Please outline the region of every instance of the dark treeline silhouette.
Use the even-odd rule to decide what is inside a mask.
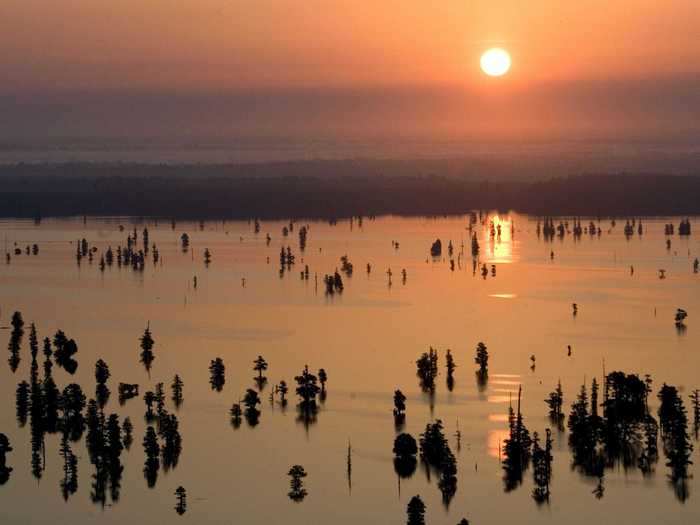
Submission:
[[[441,175],[439,171],[427,171],[425,175],[396,175],[382,168],[354,167],[351,162],[327,163],[306,163],[270,165],[175,166],[114,164],[18,165],[0,167],[4,190],[0,195],[0,217],[93,216],[150,216],[183,218],[241,218],[280,219],[293,217],[330,218],[391,214],[408,215],[464,214],[474,209],[501,209],[541,215],[694,215],[700,213],[700,201],[694,197],[700,192],[700,176],[645,174],[581,175],[546,180],[528,181],[481,179],[464,175]],[[347,167],[364,173],[347,175]],[[262,171],[278,175],[257,176]]]

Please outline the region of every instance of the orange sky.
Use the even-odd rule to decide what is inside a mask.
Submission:
[[[352,0],[4,0],[0,1],[0,94],[40,94],[48,96],[74,92],[107,93],[142,93],[218,95],[262,88],[277,91],[311,89],[319,93],[356,89],[362,101],[389,96],[386,90],[421,91],[418,113],[412,116],[401,110],[401,122],[418,129],[439,128],[445,133],[462,133],[459,128],[467,120],[495,134],[536,129],[607,129],[618,124],[617,101],[639,79],[648,91],[620,112],[643,120],[646,101],[666,97],[678,115],[666,118],[664,112],[649,116],[648,127],[665,125],[684,115],[674,89],[687,94],[689,75],[695,87],[700,60],[700,5],[697,0],[446,0],[431,2],[412,0],[383,0],[379,2]],[[511,51],[514,66],[506,78],[486,78],[479,70],[479,55],[494,44]],[[609,111],[588,122],[587,112],[577,113],[581,97],[592,107],[609,107]],[[430,121],[437,104],[455,123]],[[608,82],[619,83],[616,93],[602,94]],[[216,126],[205,133],[229,133],[232,129]],[[477,100],[481,108],[463,109]],[[573,101],[566,97],[570,90],[577,92]],[[659,80],[665,87],[651,89]],[[331,118],[319,113],[318,121]],[[271,120],[270,129],[280,124]]]
[[[576,78],[639,75],[692,71],[700,61],[700,6],[696,0],[580,0],[442,0],[433,3],[410,0],[384,0],[377,2],[338,0],[136,0],[4,0],[0,4],[0,67],[4,84],[41,88],[111,87],[156,88],[215,91],[243,86],[320,86],[475,84],[485,81],[478,71],[478,55],[492,43],[509,49],[515,60],[509,83]]]

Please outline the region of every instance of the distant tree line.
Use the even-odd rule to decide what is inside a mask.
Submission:
[[[116,216],[121,215],[192,219],[223,218],[239,219],[342,218],[360,215],[428,215],[463,214],[475,209],[513,210],[538,215],[610,216],[655,215],[700,215],[700,176],[642,174],[582,175],[535,181],[479,179],[472,176],[429,174],[398,175],[373,171],[366,166],[336,170],[304,169],[303,164],[291,173],[284,166],[266,165],[262,177],[259,168],[235,166],[183,166],[90,164],[34,165],[21,164],[0,167],[0,178],[3,190],[0,194],[0,216],[30,218],[58,216]]]

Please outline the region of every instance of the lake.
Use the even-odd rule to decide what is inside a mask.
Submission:
[[[662,444],[651,472],[615,464],[605,469],[603,497],[592,494],[601,480],[573,468],[567,430],[556,430],[543,401],[561,380],[566,418],[582,385],[615,370],[653,377],[648,411],[656,417],[659,402],[656,396],[663,382],[678,387],[694,435],[690,392],[700,387],[700,331],[695,324],[700,307],[700,275],[693,272],[693,260],[700,255],[698,235],[678,236],[679,218],[643,218],[643,234],[624,235],[625,219],[594,221],[601,234],[546,238],[537,232],[536,217],[490,214],[472,226],[480,245],[479,262],[474,272],[468,216],[441,218],[385,217],[332,223],[297,221],[286,238],[281,231],[288,223],[262,222],[256,235],[253,222],[172,223],[118,218],[0,222],[5,250],[12,252],[10,264],[0,263],[0,326],[9,327],[13,311],[21,311],[25,324],[17,371],[4,362],[0,368],[0,428],[14,449],[6,455],[11,477],[0,489],[0,521],[7,524],[164,523],[171,520],[196,524],[405,523],[408,499],[419,493],[427,508],[426,523],[455,525],[464,517],[472,523],[548,523],[683,524],[700,522],[700,495],[697,484],[698,442],[694,440],[685,502],[673,490]],[[61,485],[64,474],[60,432],[45,435],[40,480],[33,474],[30,424],[19,427],[14,398],[18,383],[30,380],[29,324],[35,322],[40,341],[62,330],[79,345],[76,374],[54,365],[52,375],[59,389],[78,382],[88,398],[95,397],[95,362],[102,358],[109,366],[111,395],[103,412],[132,420],[134,443],[120,455],[124,468],[117,502],[107,493],[105,504],[93,502],[95,474],[83,437],[70,445],[77,459],[77,490],[64,501]],[[406,395],[405,431],[417,439],[427,423],[440,418],[458,467],[457,489],[448,506],[444,505],[436,474],[419,465],[412,477],[399,478],[394,469],[392,449],[397,430],[392,412],[396,388]],[[552,427],[553,457],[549,502],[538,504],[533,498],[533,468],[524,471],[522,485],[504,492],[502,441],[508,437],[508,406],[515,403],[521,386],[523,419],[531,434]],[[177,416],[183,447],[177,466],[166,471],[161,467],[153,489],[144,480],[144,392],[165,383],[167,411]],[[146,226],[161,258],[155,266],[149,252],[143,271],[113,264],[100,271],[99,260],[108,247],[126,246],[126,236],[136,228],[138,249]],[[327,392],[312,422],[299,417],[294,379],[307,366],[328,372]],[[252,363],[260,354],[268,362],[258,425],[232,426],[229,411],[250,388],[257,389]],[[438,373],[433,394],[423,391],[416,376],[416,360],[431,347],[438,350]],[[307,496],[300,503],[289,499],[289,468],[296,463],[305,467]],[[343,292],[327,296],[323,277],[339,269],[344,255],[353,265],[353,276],[343,275]],[[489,348],[488,382],[479,386],[473,357],[479,341]],[[140,361],[140,338],[148,324],[153,337],[155,359],[149,374]],[[219,356],[225,365],[225,383],[219,393],[210,386],[209,364]],[[139,383],[141,396],[119,405],[117,383]],[[176,373],[184,380],[184,403],[177,409],[170,399],[170,386]],[[84,238],[96,250],[93,261],[76,261],[77,242]],[[291,387],[286,408],[269,396],[281,379]],[[449,348],[457,366],[452,391],[446,385],[445,353]],[[290,246],[296,261],[289,271],[280,274],[280,248]],[[187,490],[187,512],[176,515],[174,491],[181,485]],[[683,331],[673,324],[678,307],[689,312]],[[299,229],[309,225],[305,251],[299,249]],[[442,256],[430,257],[431,243],[442,240]],[[38,255],[26,255],[24,247],[38,244]],[[674,223],[675,235],[664,235],[664,224]],[[189,250],[181,248],[181,234],[189,234]],[[490,235],[490,221],[501,228],[500,235]],[[205,248],[211,252],[212,263],[204,265]],[[0,337],[10,340],[10,329],[2,329]],[[300,278],[306,264],[310,278]]]

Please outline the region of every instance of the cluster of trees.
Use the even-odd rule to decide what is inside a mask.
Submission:
[[[307,226],[302,226],[299,230],[299,248],[301,252],[304,252],[306,247],[308,228]]]
[[[347,255],[343,255],[340,259],[341,263],[341,272],[343,272],[347,277],[351,277],[353,273],[353,265],[350,261]]]
[[[528,430],[524,423],[524,419],[521,410],[521,395],[522,391],[520,387],[518,393],[517,408],[515,412],[511,404],[508,415],[509,429],[509,436],[504,440],[503,449],[503,457],[502,464],[504,472],[504,488],[507,492],[516,489],[522,482],[524,473],[530,465],[532,441]]]
[[[447,507],[457,490],[457,463],[456,458],[452,452],[443,431],[442,421],[438,419],[433,423],[428,423],[419,440],[421,460],[430,468],[435,469],[439,474],[439,479],[438,486],[442,494],[443,502]]]
[[[296,264],[295,263],[295,255],[293,254],[290,246],[287,246],[287,248],[281,247],[280,254],[280,268],[279,272],[281,277],[283,277],[285,270],[290,272],[292,265]]]
[[[675,387],[664,384],[658,394],[660,405],[658,412],[663,447],[667,460],[667,465],[670,469],[669,480],[679,500],[684,501],[688,498],[687,480],[688,476],[688,466],[693,463],[690,459],[693,448],[688,433],[688,424],[686,410],[678,391]],[[697,390],[694,408],[696,423],[698,414]]]
[[[424,352],[416,361],[417,375],[420,381],[421,388],[425,391],[434,391],[435,387],[435,380],[438,374],[438,355],[437,350],[430,347],[428,353]]]
[[[561,431],[565,430],[563,425],[565,417],[562,410],[564,399],[561,381],[559,381],[555,390],[551,392],[545,402],[549,408],[549,415],[550,421]]]
[[[342,278],[338,271],[335,271],[333,275],[326,274],[324,277],[324,281],[325,289],[327,295],[333,295],[336,293],[342,293],[344,289],[344,286]]]
[[[688,435],[688,422],[685,408],[676,388],[664,384],[658,395],[661,405],[658,412],[658,422],[649,411],[648,398],[652,390],[652,378],[647,375],[643,380],[637,375],[616,371],[606,375],[603,390],[603,402],[599,402],[599,384],[593,379],[589,396],[584,384],[572,407],[568,420],[569,440],[574,466],[585,475],[597,477],[600,481],[595,495],[602,498],[604,471],[621,463],[625,468],[638,468],[645,475],[651,474],[658,459],[658,438],[660,429],[671,480],[677,497],[682,501],[687,498],[687,470],[692,449]],[[599,406],[603,408],[601,416]]]
[[[144,464],[144,476],[150,489],[155,486],[162,459],[162,465],[166,471],[177,466],[182,449],[182,439],[179,429],[179,422],[177,416],[168,412],[165,401],[165,391],[163,383],[156,383],[155,392],[149,391],[144,394],[144,401],[146,405],[146,412],[144,418],[148,425],[143,443],[146,460]],[[176,386],[177,384],[174,380],[172,398],[175,399]],[[182,383],[178,387],[182,389]]]

